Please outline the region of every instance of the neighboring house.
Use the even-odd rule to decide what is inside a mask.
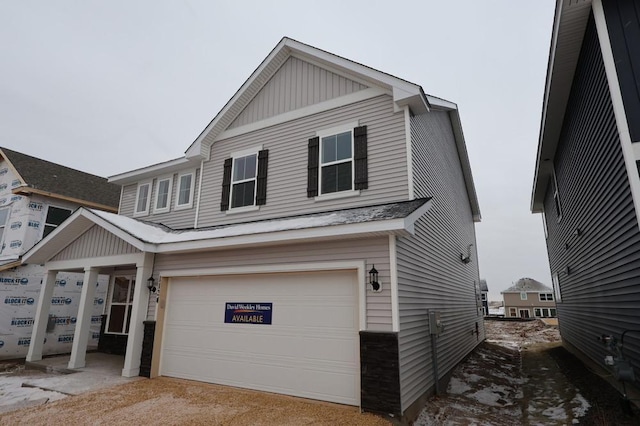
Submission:
[[[441,379],[484,339],[474,224],[481,218],[456,104],[425,94],[420,86],[284,37],[188,149],[184,157],[114,176],[109,180],[122,185],[120,216],[83,208],[28,253],[27,262],[42,263],[49,273],[41,291],[50,292],[53,273],[62,270],[84,271],[88,281],[100,271],[113,271],[103,346],[118,346],[125,354],[123,375],[169,376],[261,390],[348,404],[406,419],[416,416],[426,397],[436,390],[436,372]],[[87,326],[86,302],[79,310],[77,333],[69,367],[82,367],[85,361],[84,330]],[[41,303],[28,360],[39,360],[48,304]],[[84,288],[86,301],[92,299],[92,288]],[[159,295],[150,294],[146,286],[159,288]]]
[[[0,148],[0,358],[19,358],[27,355],[44,268],[37,264],[21,266],[22,255],[41,239],[49,234],[81,206],[113,212],[117,212],[120,188],[105,179],[4,148]],[[68,353],[71,349],[79,298],[83,282],[81,274],[60,272],[56,278],[55,289],[52,295],[52,322],[48,329],[44,354]],[[91,320],[91,334],[89,343],[92,348],[97,346],[103,305],[96,303]],[[108,276],[101,276],[96,294],[103,297],[106,293]]]
[[[640,181],[638,170],[640,157],[640,3],[632,0],[601,0],[603,1],[558,2],[552,38],[531,207],[533,213],[543,213],[546,240],[558,311],[559,327],[565,345],[579,356],[587,357],[602,366],[612,347],[607,347],[597,339],[604,335],[624,342],[622,352],[636,372],[635,387],[640,386],[640,293],[640,230],[637,222],[640,209]]]
[[[522,278],[509,288],[501,292],[504,300],[504,313],[506,317],[535,318],[539,318],[556,317],[556,307],[552,289],[533,279],[529,278]]]
[[[480,282],[481,299],[483,314],[485,316],[489,314],[488,293],[488,287],[487,283],[485,279],[481,279]]]

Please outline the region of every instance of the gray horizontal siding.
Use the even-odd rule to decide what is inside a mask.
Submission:
[[[250,266],[340,261],[356,260],[365,262],[369,265],[375,264],[383,283],[390,281],[389,266],[388,237],[378,237],[378,238],[282,245],[269,247],[240,249],[186,254],[156,255],[154,271],[158,273],[168,270],[196,270],[205,268],[242,267]],[[385,285],[381,293],[366,292],[367,319],[367,329],[374,331],[391,331],[391,307],[389,286]],[[155,309],[155,305],[150,308]]]
[[[400,330],[399,336],[401,388],[403,411],[434,384],[432,360],[427,310],[438,310],[446,328],[437,341],[439,372],[443,376],[462,360],[484,337],[483,319],[478,309],[475,283],[479,282],[474,222],[448,113],[438,110],[411,118],[411,131],[413,158],[414,188],[417,197],[433,197],[431,210],[417,222],[415,236],[398,239],[398,275]],[[459,258],[461,253],[466,254],[469,244],[473,244],[470,263],[464,265]],[[473,334],[477,323],[479,328],[479,335]]]
[[[371,99],[235,137],[219,141],[213,144],[209,161],[204,164],[202,198],[198,223],[199,227],[256,220],[406,200],[408,196],[404,116],[402,112],[394,114],[391,96],[384,95]],[[362,191],[359,197],[317,202],[312,198],[307,198],[307,167],[308,139],[314,136],[316,131],[357,120],[368,127],[368,149],[369,189]],[[228,215],[220,211],[221,192],[224,161],[232,152],[259,146],[269,150],[269,160],[267,184],[267,201],[259,211]]]
[[[197,202],[199,183],[200,169],[197,169],[195,174],[194,195],[193,206],[188,209],[176,210],[175,205],[178,188],[178,173],[173,174],[173,178],[172,192],[170,202],[170,211],[165,213],[154,213],[154,204],[156,192],[156,186],[157,178],[152,179],[150,215],[137,217],[137,219],[163,224],[175,229],[188,228],[193,228],[195,221],[195,213]],[[120,214],[129,217],[134,217],[133,213],[135,205],[138,183],[124,186],[122,196],[120,208]],[[159,177],[164,178],[165,174]]]
[[[229,128],[239,127],[290,111],[365,89],[368,87],[359,83],[294,57],[290,57],[232,123]]]
[[[108,256],[138,253],[139,250],[106,230],[100,226],[94,225],[59,253],[50,260],[56,261]]]
[[[604,67],[594,22],[591,16],[586,32],[568,103],[560,139],[554,162],[560,198],[562,217],[556,216],[552,184],[547,189],[544,205],[548,231],[547,245],[552,273],[558,273],[562,299],[557,306],[561,336],[600,365],[607,354],[604,346],[596,338],[602,334],[613,335],[619,339],[623,331],[629,329],[640,330],[640,234]],[[636,372],[640,371],[640,333],[633,333],[625,337],[624,355],[629,358]]]

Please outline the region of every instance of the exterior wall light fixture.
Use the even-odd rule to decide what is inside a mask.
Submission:
[[[379,276],[378,272],[375,268],[375,265],[371,265],[373,266],[369,272],[369,284],[371,285],[372,289],[372,290],[376,292],[381,291],[381,283],[379,280]]]
[[[147,280],[147,286],[149,290],[152,293],[156,293],[155,280],[152,275]]]

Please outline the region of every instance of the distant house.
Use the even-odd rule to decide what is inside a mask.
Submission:
[[[611,354],[610,349],[596,339],[604,334],[625,343],[622,352],[635,372],[635,387],[640,388],[640,332],[640,280],[640,175],[640,3],[636,0],[586,0],[577,2],[558,1],[553,29],[531,203],[532,212],[542,214],[551,273],[558,307],[559,329],[566,347],[578,355],[604,366],[604,357]]]
[[[120,187],[100,177],[4,148],[0,149],[0,358],[18,358],[27,355],[44,269],[40,264],[22,265],[22,256],[39,241],[45,238],[59,226],[80,206],[117,213]],[[67,353],[71,351],[77,310],[83,282],[83,274],[62,271],[56,277],[55,288],[49,297],[52,303],[51,324],[48,328],[44,350],[44,354]],[[89,344],[92,348],[97,345],[109,276],[103,275],[98,278],[99,284],[96,295],[100,303],[96,302],[92,310],[91,329]]]
[[[522,278],[516,282],[513,286],[501,292],[503,296],[505,317],[536,318],[556,317],[556,308],[552,289],[533,279],[529,278]]]
[[[169,376],[268,391],[353,405],[411,421],[442,378],[484,339],[475,231],[480,214],[457,106],[425,93],[421,86],[285,37],[271,52],[180,158],[111,177],[111,181],[122,185],[120,215],[82,209],[28,253],[30,263],[42,263],[51,274],[59,270],[85,270],[88,275],[110,267],[118,292],[108,301],[105,338],[125,352],[123,375]],[[49,304],[42,303],[27,361],[38,360]],[[71,353],[70,368],[83,367],[86,348],[78,344]],[[89,325],[83,307],[78,312],[79,333]],[[47,276],[42,292],[53,286]]]
[[[489,314],[488,295],[488,287],[487,283],[485,279],[481,279],[480,281],[481,301],[482,305],[483,313],[485,316]]]

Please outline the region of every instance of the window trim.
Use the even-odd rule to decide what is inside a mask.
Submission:
[[[552,274],[552,280],[554,292],[554,299],[556,303],[561,302],[562,302],[562,298],[560,286],[558,273],[557,272]]]
[[[520,294],[520,300],[528,300],[528,296],[527,292],[521,291]]]
[[[64,207],[62,207],[58,205],[48,204],[47,206],[47,210],[43,218],[41,239],[45,237],[44,233],[45,234],[47,226],[48,225],[47,218],[50,208],[53,207],[61,210],[65,210],[70,212],[69,216],[67,218],[73,214],[74,210],[75,209]],[[51,232],[56,229],[59,225],[60,224],[56,225],[50,224],[50,226],[54,226],[54,228]]]
[[[160,177],[156,179],[154,199],[154,204],[153,202],[154,207],[153,212],[156,213],[164,213],[170,211],[172,194],[173,184],[173,175],[166,176]],[[165,181],[169,181],[166,207],[158,208],[159,192],[160,187],[160,183]]]
[[[313,199],[318,200],[323,200],[355,196],[360,195],[360,190],[355,190],[355,128],[359,126],[359,121],[350,122],[316,131],[315,136],[319,138],[318,173],[318,195]],[[338,191],[326,193],[322,193],[322,171],[323,167],[345,163],[351,161],[351,190]],[[324,164],[322,156],[323,150],[323,138],[340,134],[349,132],[351,136],[351,156],[349,160],[343,160],[325,163]],[[333,196],[333,194],[341,194],[345,193],[348,195]]]
[[[557,222],[560,222],[563,216],[561,203],[560,200],[559,191],[556,174],[554,167],[553,174],[553,194],[554,206],[556,210],[557,218]]]
[[[109,329],[111,318],[111,308],[114,304],[112,299],[115,286],[115,281],[117,277],[126,278],[129,282],[126,300],[126,303],[119,302],[115,303],[116,306],[125,306],[123,325],[123,329],[126,330],[127,318],[127,314],[131,315],[133,307],[133,300],[129,301],[131,298],[132,282],[134,286],[138,283],[135,282],[136,278],[135,274],[123,274],[121,275],[114,275],[111,279],[111,283],[107,298],[108,304],[106,323],[104,333],[114,335],[128,335],[128,332],[116,332],[108,331]]]
[[[259,158],[259,154],[263,149],[263,144],[255,147],[231,153],[229,157],[232,158],[231,179],[229,193],[229,207],[226,213],[229,214],[259,210],[260,206],[256,205]],[[250,182],[252,179],[254,183],[254,191],[253,202],[252,204],[238,207],[233,207],[233,199],[234,185],[242,183]],[[246,179],[239,181],[234,181],[236,163],[236,159],[250,156],[254,154],[256,158],[255,162],[256,166],[254,177],[250,179]]]
[[[193,170],[185,171],[178,174],[177,180],[177,184],[175,201],[174,210],[180,210],[192,208],[194,199],[194,194],[196,174],[196,169]],[[189,201],[183,204],[179,204],[180,197],[181,179],[186,176],[191,174],[191,181],[189,193]]]
[[[2,231],[0,234],[0,253],[2,250],[2,243],[4,239],[6,229],[7,225],[10,221],[11,213],[11,206],[7,206],[7,207],[0,208],[0,211],[8,211],[6,218],[4,222],[5,223],[0,223],[0,228]]]
[[[135,201],[133,215],[135,217],[145,216],[149,215],[150,211],[152,185],[152,181],[150,180],[148,181],[144,181],[137,184]],[[148,186],[148,193],[146,203],[145,210],[139,211],[137,210],[139,202],[140,195],[140,191],[143,186]]]

